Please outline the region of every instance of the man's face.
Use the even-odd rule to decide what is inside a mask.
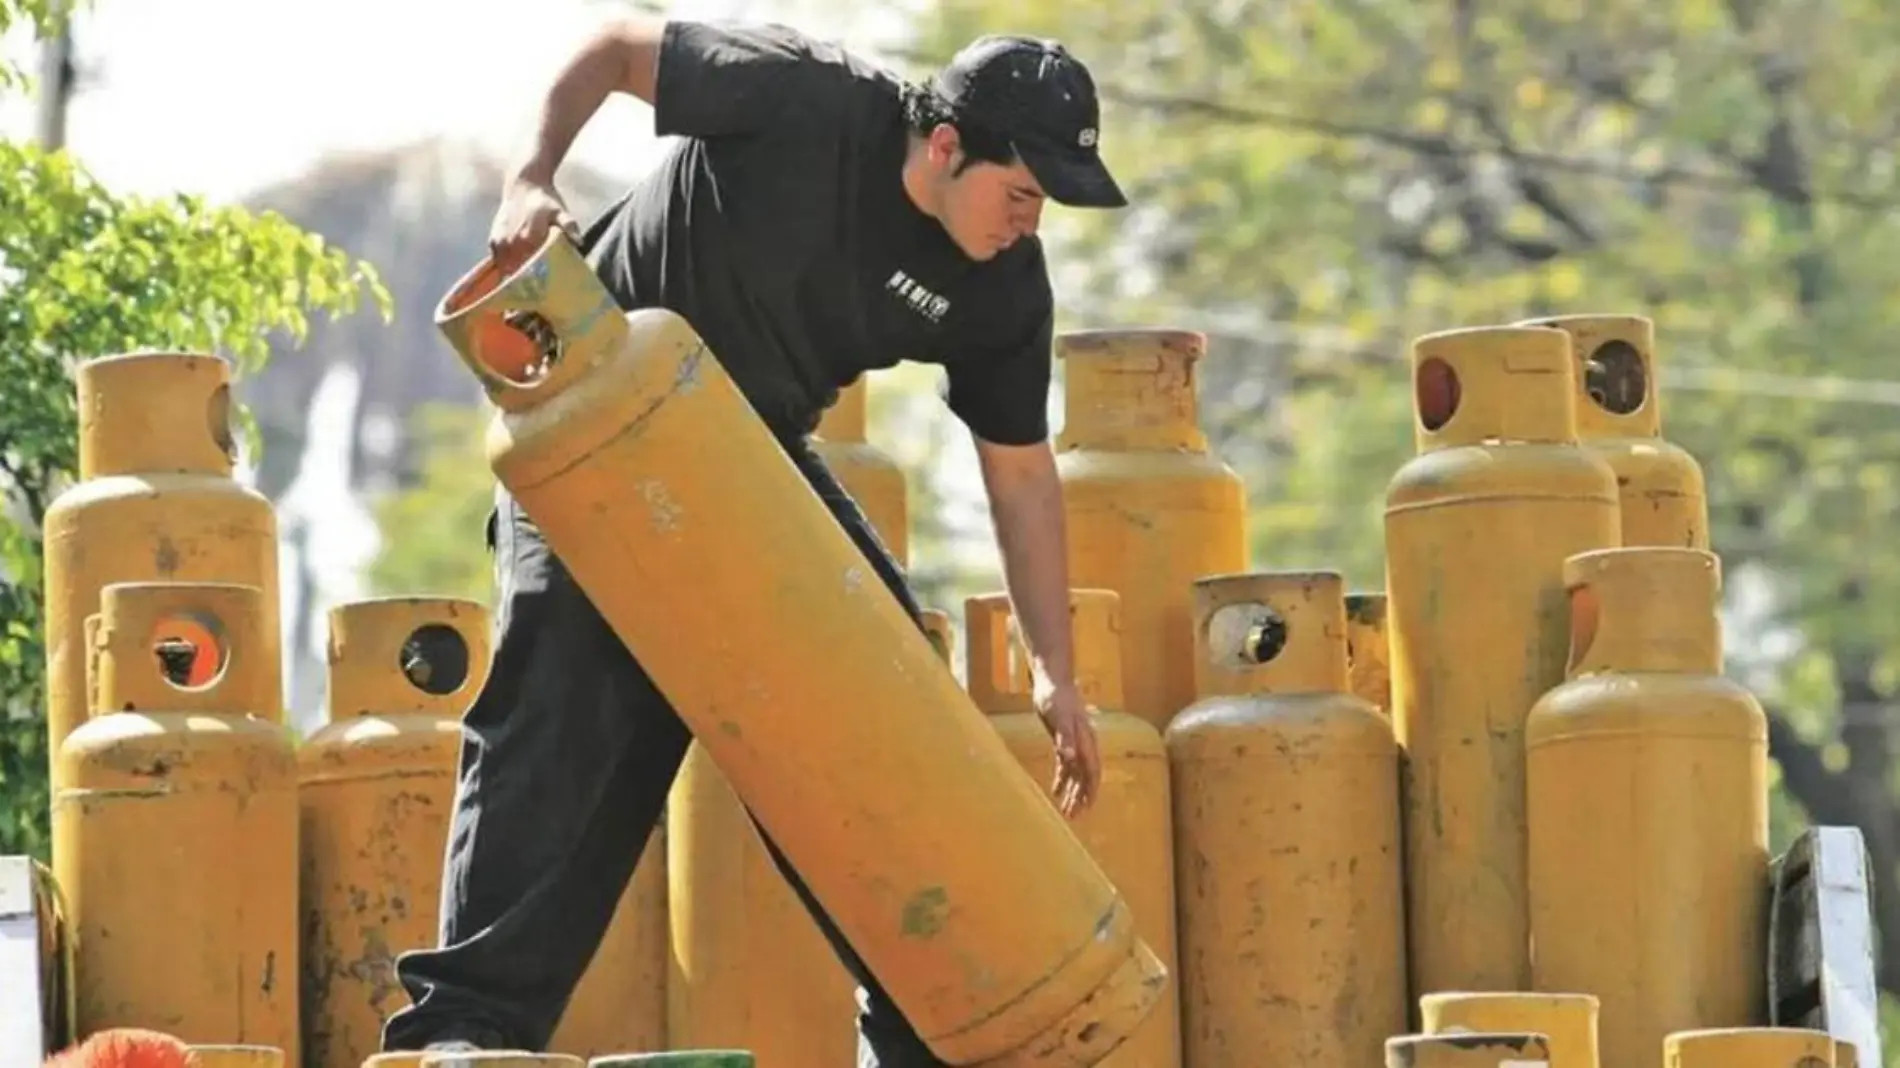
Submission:
[[[984,162],[966,163],[956,129],[942,124],[930,136],[930,155],[938,182],[939,222],[967,256],[981,262],[992,258],[1023,237],[1035,234],[1046,196],[1030,171],[1019,160],[1005,165]]]

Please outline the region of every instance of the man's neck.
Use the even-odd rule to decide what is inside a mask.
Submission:
[[[907,144],[904,162],[901,171],[901,177],[907,196],[914,207],[928,217],[935,219],[937,215],[935,200],[931,193],[925,156],[927,146],[924,140],[914,135],[907,135]]]

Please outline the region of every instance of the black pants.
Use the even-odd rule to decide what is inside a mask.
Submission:
[[[413,1003],[388,1019],[384,1032],[385,1050],[416,1050],[432,1042],[459,1039],[487,1048],[543,1050],[604,933],[662,809],[691,739],[689,730],[509,496],[498,490],[493,539],[498,574],[497,639],[490,677],[464,720],[464,740],[443,881],[438,948],[402,953],[395,971]],[[858,1068],[938,1068],[945,1063],[931,1054],[762,829],[758,829],[774,860],[860,987]],[[921,614],[899,568],[846,492],[802,439],[784,445],[805,477],[921,628]]]

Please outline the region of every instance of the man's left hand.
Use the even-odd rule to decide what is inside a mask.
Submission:
[[[1071,683],[1037,689],[1035,707],[1054,744],[1056,763],[1052,792],[1057,809],[1067,818],[1074,818],[1093,803],[1100,786],[1101,762],[1090,709],[1076,686]]]

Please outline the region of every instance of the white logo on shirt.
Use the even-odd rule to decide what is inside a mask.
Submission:
[[[948,299],[926,288],[900,269],[887,280],[886,289],[903,301],[915,312],[933,323],[940,322],[951,306]]]
[[[1097,128],[1082,128],[1077,139],[1079,147],[1087,148],[1096,144],[1098,139],[1098,133]]]

